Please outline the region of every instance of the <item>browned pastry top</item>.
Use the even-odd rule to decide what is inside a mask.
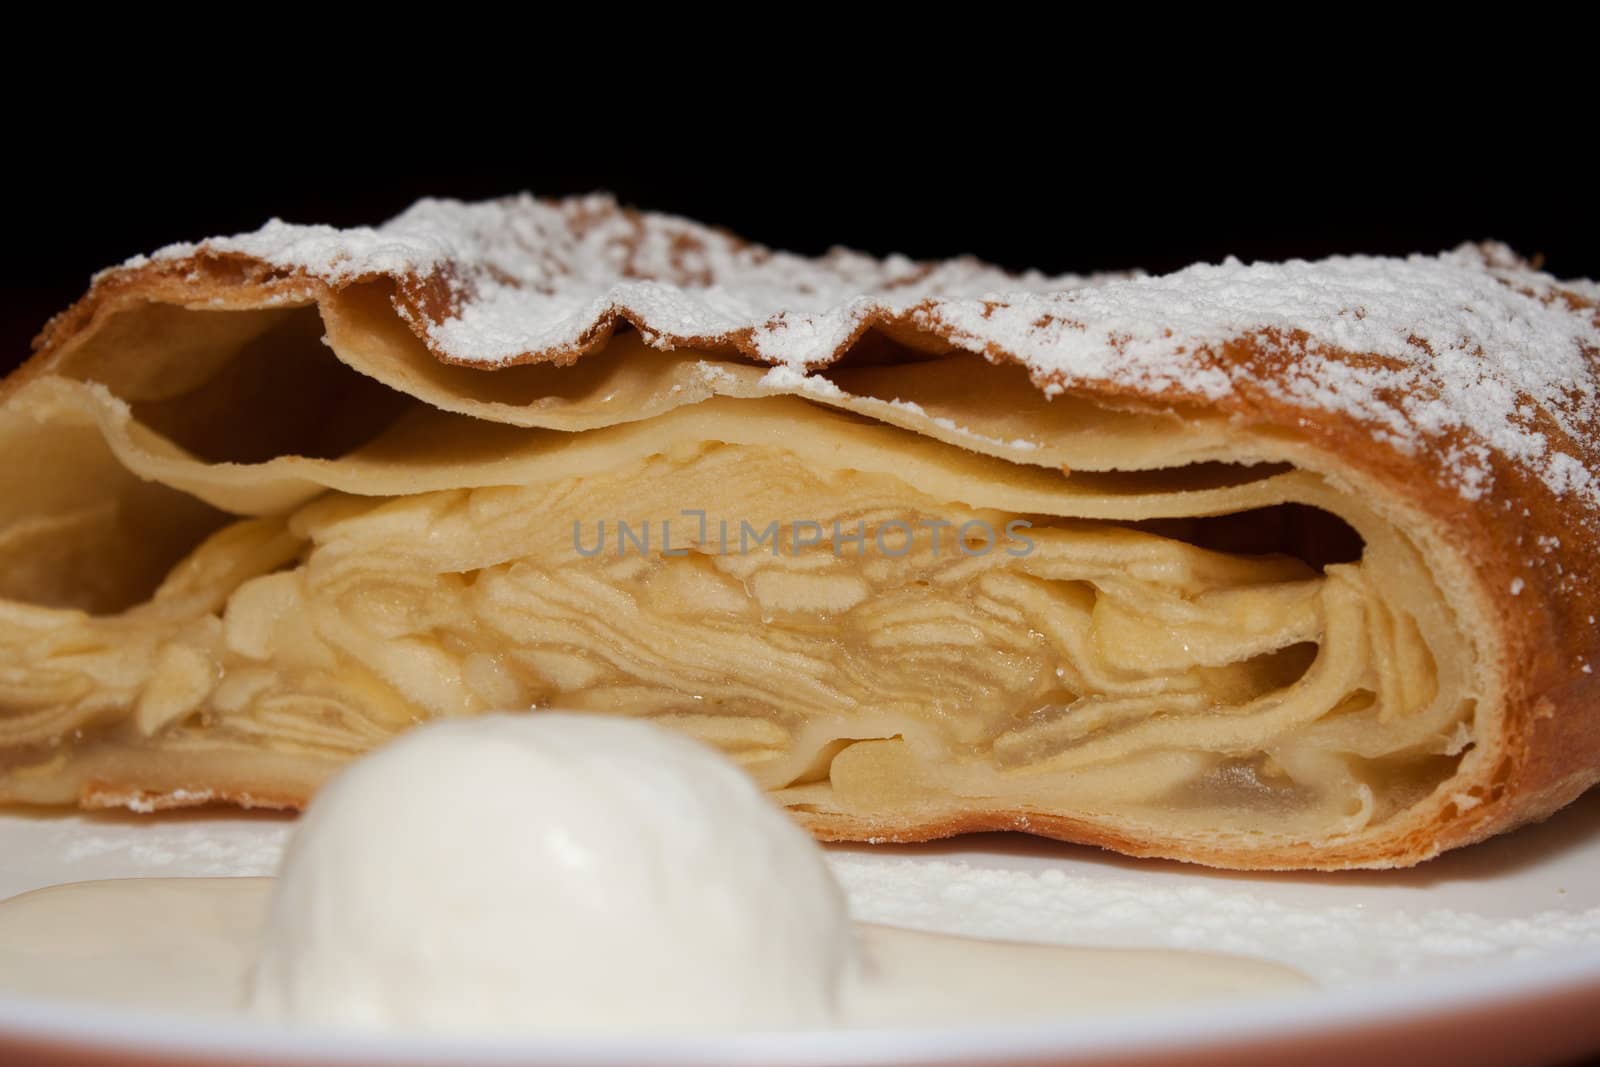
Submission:
[[[653,344],[732,352],[800,372],[832,362],[873,329],[925,350],[969,349],[1025,364],[1041,388],[1174,404],[1190,401],[1221,404],[1244,416],[1256,404],[1297,407],[1313,420],[1355,421],[1381,448],[1433,452],[1436,479],[1474,500],[1493,490],[1495,458],[1513,461],[1566,500],[1600,499],[1585,446],[1598,414],[1594,354],[1600,347],[1600,285],[1555,281],[1497,245],[1466,246],[1436,257],[1345,257],[1311,263],[1199,265],[1164,277],[1013,275],[969,258],[932,263],[836,250],[814,259],[769,250],[689,220],[632,210],[598,195],[550,202],[526,196],[473,204],[427,199],[377,229],[290,225],[276,220],[252,234],[173,246],[100,274],[87,299],[49,325],[39,343],[48,349],[122,288],[154,280],[267,284],[291,300],[298,283],[393,279],[395,307],[441,361],[479,366],[569,361],[602,344],[619,322],[629,322]]]

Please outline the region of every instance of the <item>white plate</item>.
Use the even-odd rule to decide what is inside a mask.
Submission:
[[[829,855],[860,919],[967,934],[1084,944],[1214,949],[1276,959],[1301,968],[1323,984],[1315,993],[1023,1026],[651,1039],[462,1044],[358,1040],[180,1018],[121,1014],[81,1003],[0,999],[0,1061],[68,1064],[155,1062],[716,1065],[1129,1062],[1346,1064],[1354,1057],[1469,1064],[1549,1063],[1600,1049],[1600,798],[1598,792],[1541,826],[1401,872],[1269,876],[1214,872],[993,834],[919,848],[833,848]],[[0,814],[0,897],[59,882],[111,877],[270,874],[291,823],[272,816],[200,814],[162,817]]]

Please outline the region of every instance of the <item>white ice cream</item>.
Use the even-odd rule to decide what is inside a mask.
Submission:
[[[590,1029],[801,1027],[832,1024],[857,961],[844,900],[817,847],[732,764],[700,743],[627,718],[538,712],[442,722],[416,729],[348,768],[318,793],[285,855],[250,993],[250,1009],[265,1017],[352,1028],[472,1032]]]

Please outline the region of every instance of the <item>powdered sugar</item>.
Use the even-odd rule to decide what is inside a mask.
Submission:
[[[204,804],[214,800],[214,794],[209,790],[190,790],[179,788],[162,795],[162,805],[158,805],[154,799],[141,795],[132,795],[124,801],[124,805],[131,811],[142,813],[150,813],[158,810],[160,806],[178,807]]]
[[[50,884],[99,878],[189,876],[259,876],[273,873],[293,823],[283,816],[203,813],[170,813],[155,817],[122,814],[0,815],[0,841],[9,860],[0,864],[0,898]]]
[[[975,854],[946,859],[853,849],[833,851],[830,858],[858,920],[997,939],[1094,946],[1194,949],[1273,959],[1298,967],[1329,988],[1356,986],[1373,979],[1581,951],[1600,952],[1600,909],[1590,893],[1568,906],[1554,871],[1525,878],[1507,872],[1504,886],[1492,893],[1493,881],[1474,892],[1459,891],[1446,880],[1437,892],[1417,892],[1414,886],[1428,884],[1428,876],[1389,871],[1387,887],[1331,876],[1317,884],[1273,879],[1217,877],[1152,868],[1117,872],[1071,857],[1029,856],[996,858]],[[1513,900],[1522,880],[1533,885],[1522,908],[1509,914],[1501,903]]]
[[[799,392],[827,399],[837,399],[845,396],[844,391],[828,378],[817,375],[809,375],[788,365],[780,364],[773,367],[762,376],[759,383],[763,387],[775,390]]]
[[[1600,346],[1596,313],[1578,303],[1600,291],[1592,282],[1562,286],[1497,245],[1464,247],[1436,257],[1344,257],[1309,263],[1200,265],[1162,277],[1016,276],[967,258],[929,264],[838,250],[815,259],[775,252],[681,218],[622,210],[602,195],[544,203],[526,195],[478,204],[426,199],[381,227],[345,230],[274,222],[253,234],[163,249],[153,259],[168,263],[199,255],[245,256],[337,284],[382,275],[402,282],[396,305],[436,352],[453,361],[492,366],[571,353],[611,322],[630,321],[658,348],[693,344],[734,349],[794,373],[812,392],[823,387],[815,377],[798,377],[825,364],[872,326],[894,326],[1026,365],[1048,393],[1109,386],[1171,400],[1263,397],[1362,420],[1375,439],[1407,452],[1429,443],[1445,458],[1441,475],[1469,500],[1493,488],[1492,457],[1505,457],[1541,479],[1553,492],[1600,504],[1600,482],[1569,442],[1586,440],[1600,423],[1592,355]],[[1268,357],[1266,365],[1229,355],[1227,345],[1243,339]]]

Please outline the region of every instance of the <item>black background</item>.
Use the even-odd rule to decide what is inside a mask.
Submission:
[[[422,195],[482,198],[523,189],[550,196],[605,188],[634,205],[694,216],[773,246],[817,253],[834,244],[928,258],[968,252],[1009,267],[1060,271],[1171,270],[1197,260],[1311,258],[1336,253],[1430,253],[1468,240],[1501,239],[1561,276],[1600,276],[1600,215],[1585,158],[1594,120],[1584,102],[1530,104],[1514,89],[1490,86],[1486,96],[1341,96],[1315,103],[1295,97],[1166,94],[1159,107],[1131,102],[1086,113],[1066,104],[1025,108],[968,100],[968,109],[894,115],[864,107],[832,112],[771,110],[761,121],[711,108],[686,125],[681,101],[666,116],[580,119],[551,107],[472,120],[464,113],[303,117],[169,112],[159,117],[101,116],[92,129],[54,114],[22,113],[9,181],[7,243],[0,264],[0,363],[16,363],[45,319],[81,295],[92,271],[176,240],[253,229],[270,217],[345,225],[380,222]]]

